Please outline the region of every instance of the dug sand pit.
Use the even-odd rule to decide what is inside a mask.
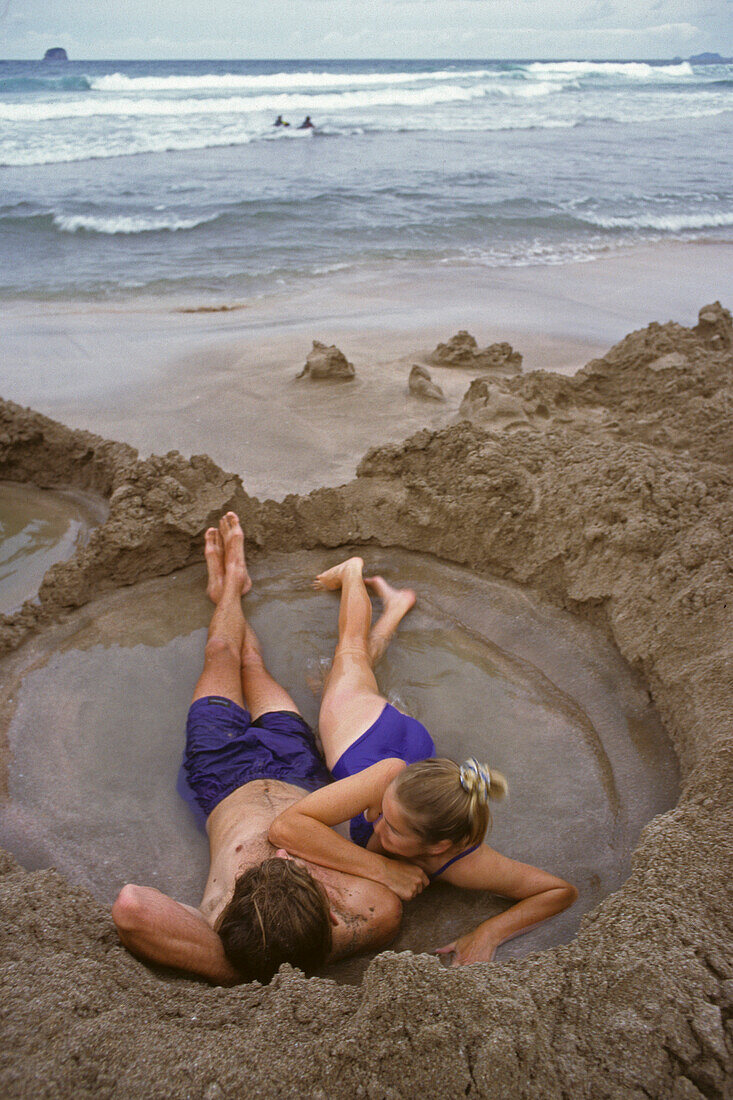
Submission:
[[[502,948],[500,957],[516,956],[573,938],[582,915],[624,882],[640,829],[656,814],[673,806],[678,792],[676,760],[640,679],[631,674],[603,634],[504,582],[490,581],[419,555],[384,551],[370,554],[370,563],[402,585],[420,576],[420,601],[379,665],[379,682],[389,699],[430,726],[440,755],[485,759],[511,777],[511,800],[495,812],[492,844],[511,857],[543,865],[576,884],[582,896],[574,909]],[[187,708],[200,666],[210,611],[199,566],[170,578],[156,580],[103,597],[28,647],[11,680],[15,702],[8,732],[11,754],[9,797],[0,816],[0,842],[30,867],[51,865],[110,905],[126,880],[152,884],[188,904],[199,904],[207,869],[207,845],[176,790]],[[334,646],[337,600],[316,594],[307,582],[324,568],[324,552],[303,552],[262,558],[245,608],[279,682],[287,684],[305,718],[317,728],[318,692],[308,688],[328,664]],[[395,950],[427,951],[449,941],[503,906],[496,898],[437,886],[407,910]],[[354,960],[324,972],[340,980],[361,975],[369,960]]]
[[[11,614],[19,610],[25,601],[34,599],[45,574],[54,563],[68,559],[87,541],[90,531],[106,517],[106,504],[80,491],[53,491],[36,489],[6,481],[0,485],[0,614]]]

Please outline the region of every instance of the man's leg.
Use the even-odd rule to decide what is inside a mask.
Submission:
[[[265,667],[260,644],[252,627],[242,615],[243,632],[239,652],[239,669],[238,674],[240,695],[238,701],[243,700],[253,720],[270,711],[291,711],[299,714],[297,706],[288,693],[274,680]],[[208,573],[207,593],[214,603],[218,603],[222,593],[225,573],[224,545],[220,532],[211,527],[206,534],[205,551]],[[244,594],[252,587],[249,575]],[[242,557],[247,568],[243,550]]]
[[[203,670],[194,690],[193,701],[212,695],[222,696],[244,706],[241,678],[241,651],[247,628],[241,606],[241,597],[251,586],[244,558],[242,529],[235,514],[229,511],[221,520],[218,533],[214,527],[207,530],[205,553],[209,578],[208,591],[212,598],[216,597],[216,607],[208,631]]]
[[[245,622],[245,631],[241,649],[241,675],[242,689],[246,703],[254,721],[262,715],[274,711],[287,711],[300,714],[298,707],[290,695],[271,675],[265,666],[259,640],[249,623]]]
[[[363,563],[362,558],[354,557],[317,576],[315,587],[333,590],[342,588],[339,615],[339,637],[332,666],[326,681],[319,717],[319,730],[328,767],[332,768],[344,751],[376,721],[387,702],[380,693],[372,668],[369,643],[371,619],[371,603],[362,577]]]

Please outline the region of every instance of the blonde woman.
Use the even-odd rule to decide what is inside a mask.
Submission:
[[[438,877],[459,887],[487,891],[515,900],[514,905],[436,952],[451,956],[452,965],[491,960],[500,944],[569,907],[577,897],[576,888],[555,875],[505,857],[483,843],[490,824],[489,801],[505,797],[507,786],[504,776],[473,759],[461,763],[435,757],[435,746],[425,726],[397,710],[380,694],[373,667],[384,652],[401,619],[416,602],[413,591],[392,589],[380,576],[364,581],[362,558],[353,557],[317,577],[316,587],[341,591],[338,644],[322,700],[319,725],[326,761],[337,782],[313,792],[280,814],[270,826],[270,842],[314,863],[367,878],[391,888],[402,900],[413,898]],[[371,629],[371,606],[367,583],[383,601],[383,615]],[[351,841],[336,834],[332,826],[349,821]]]

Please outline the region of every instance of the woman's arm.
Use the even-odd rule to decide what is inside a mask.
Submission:
[[[378,882],[388,887],[402,899],[408,900],[420,892],[429,881],[423,870],[411,864],[390,859],[357,846],[334,831],[332,827],[366,811],[368,820],[374,820],[380,812],[382,796],[392,780],[405,766],[403,760],[389,759],[378,763],[353,776],[345,778],[311,793],[288,808],[275,819],[269,830],[269,839],[275,846],[320,865]]]
[[[121,891],[112,907],[112,916],[122,942],[133,954],[146,961],[196,974],[215,984],[232,985],[242,980],[225,956],[222,941],[198,910],[173,900],[156,889],[128,884]]]
[[[526,931],[570,906],[578,896],[576,888],[558,877],[535,867],[510,859],[484,845],[475,852],[450,867],[442,877],[453,884],[464,888],[486,890],[502,896],[517,899],[517,903],[504,912],[485,921],[472,931],[437,950],[436,954],[452,954],[452,966],[481,961],[490,961],[499,945],[509,939]]]

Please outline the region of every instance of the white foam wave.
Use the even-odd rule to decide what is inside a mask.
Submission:
[[[521,84],[515,83],[496,86],[495,90],[499,93],[505,96],[520,98],[535,98],[557,93],[561,88],[560,84],[553,82],[522,83]]]
[[[714,228],[720,228],[733,225],[733,212],[710,213],[699,214],[670,214],[664,215],[642,214],[626,217],[615,217],[591,214],[576,215],[584,222],[606,229],[650,229],[662,231],[681,232],[687,230]]]
[[[259,112],[325,112],[364,108],[399,106],[420,107],[455,101],[468,101],[484,95],[482,86],[467,88],[457,85],[440,85],[421,89],[390,89],[309,95],[284,93],[276,95],[244,97],[222,97],[203,99],[138,99],[127,98],[100,100],[82,99],[31,104],[0,104],[0,120],[35,122],[66,118],[175,116],[238,114],[251,114]]]
[[[618,76],[633,80],[646,80],[662,78],[695,76],[690,62],[657,66],[642,62],[601,62],[568,61],[564,62],[535,62],[528,65],[526,70],[531,76],[538,75],[545,79],[564,79],[568,77],[578,77],[599,75],[604,76]]]
[[[0,167],[26,167],[60,163],[71,163],[158,153],[193,151],[243,145],[257,140],[274,141],[311,138],[314,131],[282,130],[268,130],[257,133],[249,132],[240,124],[215,133],[200,132],[141,134],[131,139],[129,135],[88,141],[60,139],[53,146],[48,136],[36,147],[0,151]],[[479,125],[459,125],[452,121],[436,119],[428,126],[423,120],[410,123],[406,120],[382,121],[377,128],[378,132],[405,132],[428,129],[434,132],[481,131],[491,132],[519,130],[575,128],[579,123],[575,119],[548,119],[536,116],[515,119],[489,119]],[[368,132],[369,127],[342,125],[337,127],[324,127],[322,132],[334,136],[350,137]]]
[[[119,73],[90,78],[90,86],[94,91],[132,93],[145,92],[260,90],[307,88],[319,89],[373,86],[483,78],[501,75],[489,70],[482,69],[470,71],[435,71],[380,73],[356,73],[344,74],[312,71],[297,73],[253,74],[214,74],[194,76],[173,75],[161,77],[132,77]]]
[[[220,215],[215,214],[200,218],[180,218],[173,216],[154,218],[120,215],[108,217],[101,217],[89,215],[54,215],[53,224],[62,232],[73,233],[83,231],[109,235],[130,235],[151,232],[187,230],[214,220]]]

